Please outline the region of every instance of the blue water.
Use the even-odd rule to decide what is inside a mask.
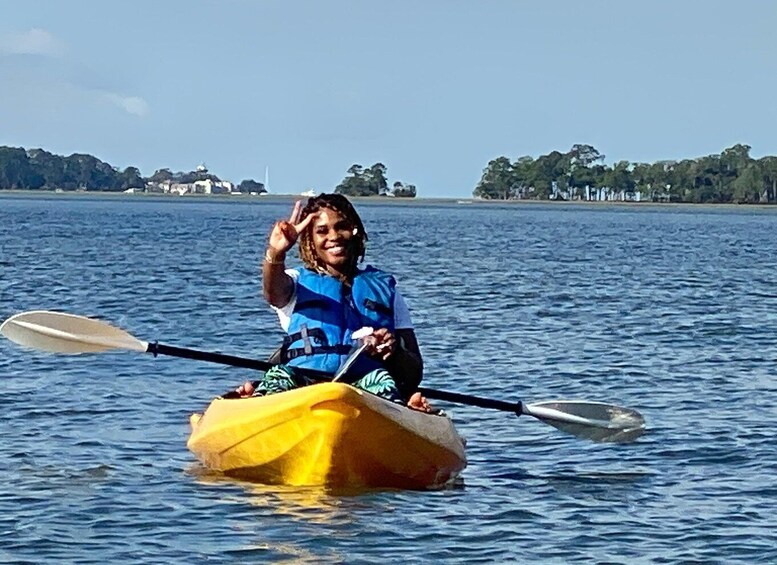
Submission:
[[[651,430],[631,446],[603,445],[576,439],[527,417],[441,402],[468,441],[469,465],[456,488],[433,492],[371,492],[342,495],[307,489],[264,487],[205,474],[185,447],[189,415],[249,376],[247,371],[199,362],[124,352],[75,357],[44,355],[0,339],[0,562],[298,562],[303,563],[378,562],[777,562],[777,394],[777,211],[747,208],[414,204],[406,206],[359,203],[370,237],[368,259],[395,274],[412,310],[427,367],[426,386],[508,400],[590,399],[617,403],[641,410]],[[272,221],[289,213],[289,203],[127,198],[24,198],[0,197],[0,320],[23,310],[53,309],[101,317],[145,340],[264,358],[281,339],[276,320],[260,298],[258,268]]]

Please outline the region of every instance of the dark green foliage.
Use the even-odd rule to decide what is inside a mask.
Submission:
[[[719,154],[678,161],[670,160],[651,163],[632,163],[621,161],[611,166],[603,165],[604,156],[591,145],[576,144],[566,153],[555,151],[537,158],[523,156],[512,162],[505,156],[490,161],[473,193],[475,197],[486,199],[586,199],[592,194],[606,192],[607,198],[632,199],[638,194],[643,201],[718,203],[777,203],[777,157],[770,155],[757,160],[749,156],[750,146],[738,143]],[[144,188],[147,181],[185,183],[208,179],[217,183],[220,179],[204,170],[174,173],[165,167],[145,180],[136,167],[121,170],[88,154],[56,155],[43,150],[0,146],[0,189],[44,190],[123,191],[129,188]],[[377,196],[416,197],[415,185],[395,181],[389,189],[386,166],[380,162],[366,168],[354,163],[348,170],[348,176],[335,188],[335,192],[350,196]],[[240,192],[267,192],[262,183],[247,178],[237,186]]]
[[[521,157],[512,163],[507,157],[499,157],[489,162],[473,193],[475,197],[487,199],[585,199],[587,194],[604,190],[611,196],[618,195],[618,199],[632,199],[638,192],[642,200],[651,201],[737,203],[777,203],[777,157],[768,156],[757,160],[749,156],[750,146],[739,144],[724,150],[721,154],[679,161],[660,161],[652,164],[621,161],[612,166],[601,164],[605,157],[590,145],[576,144],[566,154],[555,151],[534,159],[528,156]]]
[[[237,188],[239,192],[247,193],[254,192],[261,194],[267,192],[263,183],[258,182],[251,179],[247,179],[242,181],[241,181]]]
[[[132,188],[145,188],[147,180],[156,183],[168,181],[186,183],[209,179],[215,182],[220,180],[217,176],[202,170],[174,173],[165,168],[158,170],[148,179],[144,179],[136,167],[127,167],[123,171],[89,154],[73,154],[66,157],[50,153],[42,149],[26,149],[0,146],[0,189],[39,189],[50,190],[59,189],[67,191],[122,191]],[[262,183],[254,183],[263,188],[255,190],[259,192],[264,191]]]
[[[358,164],[352,165],[347,171],[349,175],[335,188],[335,192],[348,196],[383,196],[390,195],[406,197],[416,197],[416,187],[412,185],[403,186],[401,182],[394,184],[394,191],[388,191],[387,168],[383,163],[377,163],[366,169]],[[401,188],[397,192],[397,184]]]
[[[121,191],[126,189],[143,187],[145,183],[136,167],[128,167],[122,171],[90,155],[84,154],[73,154],[67,157],[52,154],[41,149],[32,149],[28,151],[22,148],[0,147],[0,189],[44,189]]]
[[[151,177],[147,178],[151,182],[160,183],[168,181],[172,181],[174,177],[173,173],[167,168],[157,170]]]
[[[38,189],[44,186],[46,181],[45,177],[41,174],[31,162],[25,150],[22,148],[0,147],[0,187],[12,189]]]

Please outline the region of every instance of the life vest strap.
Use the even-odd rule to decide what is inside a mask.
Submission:
[[[312,355],[312,346],[310,338],[308,333],[308,329],[306,324],[301,325],[300,333],[303,341],[304,347],[304,351],[305,355]]]
[[[302,331],[289,335],[283,337],[283,347],[288,348],[293,343],[302,340],[310,343],[310,338],[317,340],[319,344],[325,346],[329,345],[329,342],[325,332],[322,328],[314,328],[308,329],[306,325],[302,325]]]
[[[285,349],[282,353],[282,358],[285,358],[284,362],[289,361],[298,357],[309,355],[327,354],[346,355],[350,353],[352,347],[345,345],[337,345],[333,346],[312,347],[309,353],[307,348]]]
[[[365,308],[379,313],[384,315],[391,316],[393,315],[393,309],[373,300],[369,299],[365,299],[363,303]]]

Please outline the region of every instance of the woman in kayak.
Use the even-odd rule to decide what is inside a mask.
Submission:
[[[422,378],[423,363],[407,306],[391,275],[371,267],[360,269],[357,264],[364,259],[367,234],[359,216],[349,201],[340,194],[323,194],[309,200],[303,210],[297,201],[289,221],[277,221],[271,232],[262,267],[264,297],[277,313],[282,327],[288,333],[279,352],[279,364],[269,370],[257,385],[247,382],[237,389],[241,396],[272,394],[311,384],[313,380],[295,371],[296,367],[335,373],[352,348],[351,333],[365,326],[376,328],[366,340],[367,347],[348,372],[346,379],[355,386],[395,402],[407,403],[409,407],[423,411],[430,411],[429,402],[416,390]],[[304,269],[285,269],[286,254],[298,242]]]

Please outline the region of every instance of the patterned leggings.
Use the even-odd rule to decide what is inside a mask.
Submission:
[[[317,382],[294,371],[294,368],[286,365],[275,365],[266,372],[264,377],[255,388],[254,396],[263,396],[278,393],[313,384]],[[355,387],[364,390],[393,402],[405,404],[393,378],[385,369],[375,369],[351,384]]]

